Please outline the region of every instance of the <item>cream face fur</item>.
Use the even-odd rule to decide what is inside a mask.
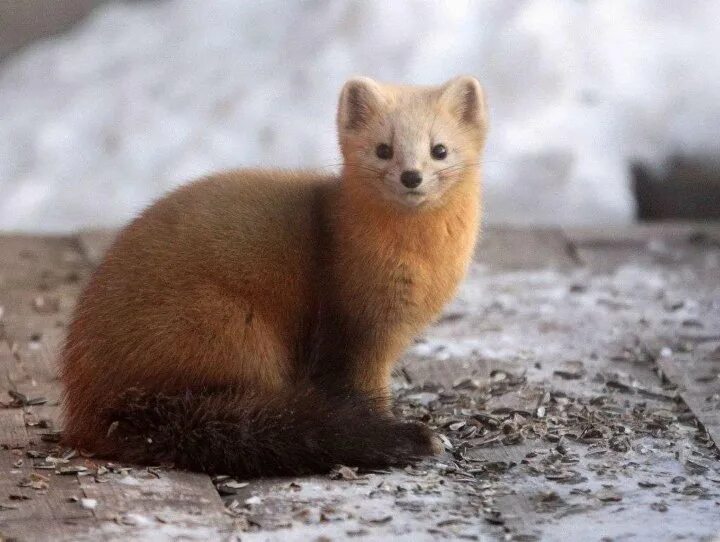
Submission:
[[[475,78],[464,76],[452,80],[440,87],[406,87],[382,85],[368,78],[355,78],[346,83],[341,95],[338,116],[338,129],[345,167],[352,171],[352,178],[363,185],[357,188],[375,193],[398,206],[410,209],[422,209],[440,204],[445,196],[468,169],[478,167],[480,153],[484,143],[487,120],[483,91]],[[401,180],[402,173],[409,171],[419,172],[423,180],[416,186],[407,187]],[[446,151],[442,157],[433,155],[433,146],[442,145]],[[391,151],[380,157],[377,148],[384,144]]]

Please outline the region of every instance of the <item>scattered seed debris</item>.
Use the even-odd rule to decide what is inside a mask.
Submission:
[[[70,466],[66,466],[56,469],[56,474],[65,475],[73,475],[85,473],[89,470],[87,467],[79,465],[74,465]]]
[[[228,481],[223,481],[216,485],[217,488],[221,495],[234,495],[238,493],[240,489],[247,487],[249,484],[249,482],[240,482],[230,479],[226,480]]]
[[[655,502],[651,504],[650,508],[653,510],[660,512],[667,512],[668,510],[668,504],[662,501],[660,502]]]
[[[12,408],[18,408],[45,404],[47,401],[47,399],[43,397],[35,397],[31,398],[24,394],[14,390],[8,390],[8,394],[14,400],[5,406]]]
[[[36,473],[32,473],[27,477],[23,478],[17,483],[18,487],[29,487],[36,490],[43,490],[48,489],[49,485],[49,478],[43,475]]]
[[[584,365],[581,361],[569,361],[564,363],[562,369],[555,370],[553,374],[567,380],[577,380],[582,378],[585,376],[586,372]]]
[[[53,432],[41,433],[41,440],[45,442],[55,443],[59,443],[62,439],[62,431],[51,431]]]
[[[360,517],[362,522],[370,524],[381,524],[388,523],[393,520],[393,516],[385,511],[381,510],[364,511]]]
[[[358,469],[340,465],[331,471],[329,475],[330,478],[336,480],[346,480],[348,481],[359,480],[360,478],[357,473]]]
[[[622,496],[616,492],[610,489],[602,489],[596,493],[596,497],[603,502],[619,502],[622,500]]]

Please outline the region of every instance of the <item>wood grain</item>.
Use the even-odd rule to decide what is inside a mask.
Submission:
[[[0,539],[47,540],[147,539],[172,525],[172,536],[199,539],[218,538],[232,526],[222,503],[208,476],[174,471],[152,474],[142,467],[118,474],[106,474],[98,483],[93,473],[105,462],[79,457],[58,464],[58,468],[75,465],[87,469],[79,474],[58,474],[56,469],[37,468],[46,461],[27,455],[39,453],[61,457],[69,451],[43,441],[43,435],[61,427],[60,384],[57,377],[57,357],[62,345],[64,330],[82,285],[92,271],[92,263],[101,257],[106,237],[99,233],[84,236],[83,241],[70,237],[0,236],[0,401],[10,403],[10,389],[39,404],[0,409]],[[80,499],[94,499],[95,507],[82,507]],[[29,487],[27,480],[39,482],[38,488]]]

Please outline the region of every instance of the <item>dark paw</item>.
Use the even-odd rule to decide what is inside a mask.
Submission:
[[[423,424],[414,422],[402,422],[397,425],[397,445],[401,453],[410,457],[419,458],[440,454],[443,450],[443,446],[441,441],[433,432],[430,428]]]

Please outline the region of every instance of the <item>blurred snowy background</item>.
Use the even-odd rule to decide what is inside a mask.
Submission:
[[[168,189],[191,178],[217,169],[244,166],[318,167],[333,170],[338,162],[334,122],[337,95],[344,80],[357,73],[383,80],[435,84],[461,73],[475,74],[484,84],[489,98],[492,126],[485,166],[487,222],[531,224],[613,224],[630,222],[637,215],[630,164],[637,160],[659,178],[668,157],[678,155],[720,156],[720,0],[627,0],[623,1],[519,0],[390,0],[266,0],[259,2],[228,0],[97,1],[89,0],[2,0],[0,15],[0,123],[0,230],[67,231],[82,227],[120,224]]]

